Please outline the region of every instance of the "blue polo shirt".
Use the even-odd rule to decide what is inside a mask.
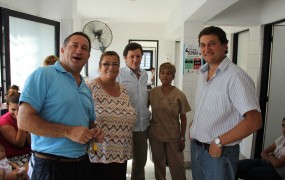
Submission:
[[[27,79],[20,98],[20,102],[25,102],[30,104],[39,114],[45,120],[56,123],[63,124],[70,126],[80,126],[89,127],[89,121],[94,121],[95,119],[94,105],[90,89],[86,85],[82,77],[82,81],[79,87],[73,76],[63,68],[58,61],[55,65],[46,67],[41,67],[34,71]],[[32,150],[40,152],[73,158],[79,157],[85,154],[87,150],[87,146],[74,142],[67,138],[50,138],[31,134],[32,142],[31,144]]]

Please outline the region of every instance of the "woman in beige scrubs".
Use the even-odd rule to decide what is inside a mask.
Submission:
[[[185,133],[187,121],[186,113],[190,111],[190,106],[184,93],[177,88],[171,84],[175,77],[175,73],[176,71],[175,66],[168,62],[160,65],[159,74],[159,78],[162,84],[163,85],[153,88],[150,92],[149,99],[152,110],[152,118],[150,122],[149,137],[153,160],[155,168],[155,176],[156,180],[162,180],[166,179],[166,164],[168,163],[172,179],[175,180],[186,180],[186,174],[184,166],[184,160],[183,151],[185,147]]]

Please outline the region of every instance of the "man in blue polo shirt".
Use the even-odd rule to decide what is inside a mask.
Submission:
[[[33,158],[31,179],[90,179],[89,160],[87,154],[87,143],[93,138],[99,142],[102,142],[104,137],[101,130],[96,128],[89,129],[89,122],[95,121],[94,107],[90,91],[79,72],[88,61],[90,54],[90,39],[83,32],[75,32],[66,38],[61,49],[61,60],[51,66],[38,68],[27,79],[20,98],[20,106],[18,116],[18,127],[32,133],[32,142]]]

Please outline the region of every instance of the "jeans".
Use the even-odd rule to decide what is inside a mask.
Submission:
[[[278,180],[282,179],[276,171],[274,167],[268,162],[264,160],[260,159],[243,159],[245,160],[240,160],[238,163],[237,170],[236,174],[237,178],[241,178],[247,180],[253,180],[251,179],[258,180]]]
[[[31,164],[32,168],[31,180],[84,180],[82,179],[87,180],[95,179],[95,177],[92,178],[91,164],[88,157],[78,162],[61,162],[53,160],[49,160],[40,158],[33,155],[32,159],[34,160],[33,164]]]
[[[194,141],[191,141],[191,156],[192,170],[192,174],[193,180],[234,180],[235,178],[235,174],[239,157],[239,145],[231,146],[224,146],[222,150],[222,155],[219,157],[211,157],[209,154],[208,149],[207,149],[202,146],[197,145]]]

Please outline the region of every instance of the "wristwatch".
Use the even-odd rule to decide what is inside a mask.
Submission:
[[[221,141],[219,137],[217,137],[214,141],[214,142],[218,147],[222,147]]]

